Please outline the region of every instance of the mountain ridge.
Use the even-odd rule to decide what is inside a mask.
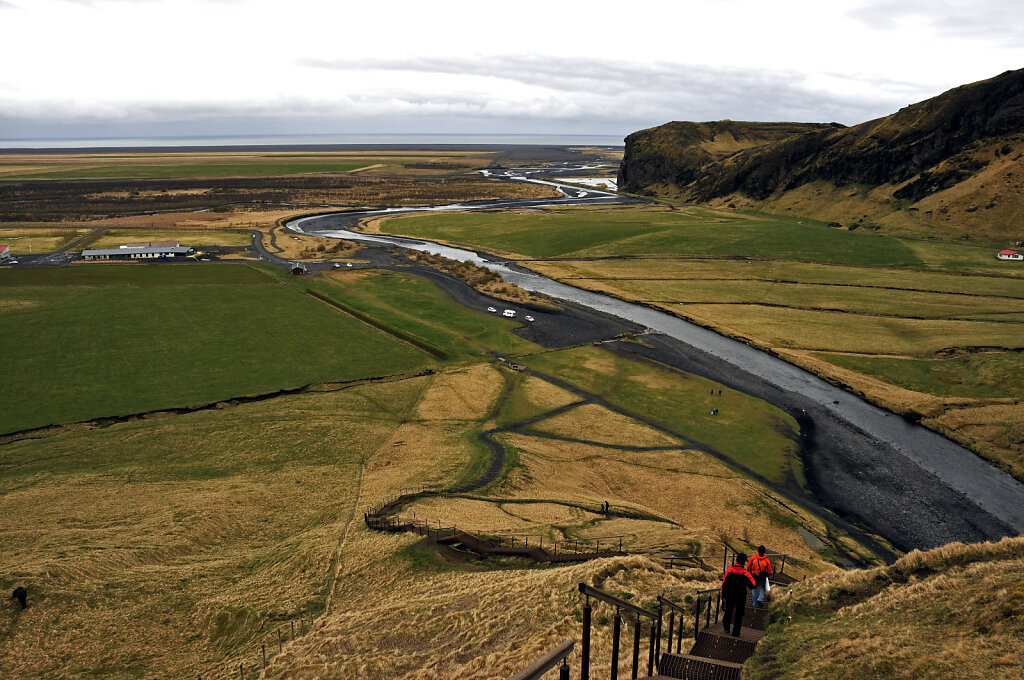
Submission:
[[[628,135],[618,183],[623,191],[678,198],[687,202],[788,212],[828,220],[866,219],[882,225],[981,232],[991,236],[1015,234],[1024,210],[1024,165],[1021,161],[1024,138],[1024,69],[958,87],[886,116],[849,127],[832,124],[766,123],[723,121],[715,123],[671,123]],[[731,131],[770,130],[775,134],[747,135],[749,143],[731,152],[708,153],[692,130],[715,130],[723,126]],[[837,212],[834,189],[856,187],[862,197]]]

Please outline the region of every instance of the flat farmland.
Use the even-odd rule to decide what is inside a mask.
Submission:
[[[0,228],[0,244],[9,245],[12,255],[38,254],[51,252],[63,247],[88,233],[90,229],[60,226],[50,226],[41,228]]]
[[[1024,266],[995,260],[994,252],[1005,246],[909,238],[880,231],[835,229],[810,220],[725,210],[656,205],[626,208],[578,208],[512,213],[405,217],[384,222],[379,229],[392,233],[470,244],[495,251],[556,280],[624,299],[646,303],[773,351],[821,375],[847,385],[877,403],[918,419],[977,451],[1024,479],[1024,418],[1005,415],[1001,401],[1024,393],[1024,380],[1018,370],[1024,338]],[[944,361],[952,355],[985,351],[984,370],[962,376],[965,389],[952,389]]]
[[[488,164],[489,160],[471,152],[301,152],[223,152],[105,153],[46,154],[5,154],[0,157],[0,179],[101,179],[132,178],[139,179],[221,177],[260,177],[328,173],[342,173],[374,166],[384,166],[400,172],[408,166],[436,166],[450,172]]]
[[[0,416],[0,432],[221,400],[320,382],[343,381],[420,369],[432,361],[428,355],[338,311],[303,293],[302,289],[246,265],[188,265],[156,267],[125,265],[85,265],[71,269],[11,270],[0,272],[0,302],[5,330],[0,340],[0,352],[12,365],[0,388],[5,408]]]
[[[94,249],[115,248],[128,243],[167,241],[177,241],[184,246],[249,246],[253,237],[248,233],[236,231],[194,228],[196,229],[107,229],[96,239],[81,247],[74,249],[80,252],[84,248]]]

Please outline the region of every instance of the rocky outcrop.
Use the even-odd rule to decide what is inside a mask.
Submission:
[[[798,136],[808,132],[835,129],[839,124],[770,123],[723,120],[714,122],[690,122],[678,121],[633,133],[626,138],[626,149],[618,178],[618,187],[631,192],[644,192],[653,185],[685,186],[697,180],[705,167],[747,149]]]

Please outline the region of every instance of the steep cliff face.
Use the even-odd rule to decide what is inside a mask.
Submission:
[[[686,186],[699,178],[704,167],[747,149],[794,137],[808,132],[841,127],[837,124],[827,125],[815,124],[746,122],[725,120],[713,122],[690,122],[678,121],[633,133],[626,138],[626,150],[617,180],[624,191],[643,192],[653,185]]]
[[[906,108],[889,116],[847,128],[823,125],[788,128],[791,132],[716,156],[700,147],[705,141],[687,129],[718,125],[674,123],[629,135],[626,140],[626,153],[620,173],[620,186],[631,192],[672,194],[690,202],[737,202],[766,209],[784,205],[785,210],[825,219],[844,219],[826,195],[841,187],[857,187],[866,197],[850,210],[859,216],[868,214],[882,222],[894,211],[909,211],[902,223],[929,226],[950,222],[958,228],[986,227],[992,233],[1011,232],[1018,222],[1024,200],[1024,162],[1024,69],[960,87]]]

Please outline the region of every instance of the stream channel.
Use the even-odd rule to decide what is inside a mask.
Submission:
[[[954,541],[975,542],[1024,533],[1024,485],[968,450],[934,432],[868,402],[780,358],[661,311],[566,285],[505,261],[476,252],[418,239],[365,234],[348,229],[364,218],[395,213],[491,209],[518,209],[548,205],[635,203],[638,199],[531,178],[532,171],[483,171],[488,176],[507,180],[543,183],[558,187],[562,198],[488,201],[423,208],[395,208],[300,217],[286,225],[297,232],[423,251],[476,264],[529,291],[631,322],[665,337],[658,360],[703,375],[772,403],[797,419],[804,439],[801,452],[813,501],[867,531],[882,536],[899,549],[928,548]],[[565,166],[566,174],[581,169]]]

